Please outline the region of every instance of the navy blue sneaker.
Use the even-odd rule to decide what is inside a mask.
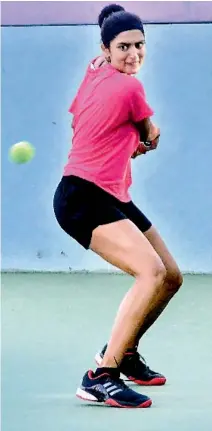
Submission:
[[[152,370],[148,367],[144,359],[138,352],[136,348],[134,349],[129,349],[126,353],[122,362],[119,368],[121,373],[121,377],[122,377],[139,385],[146,386],[157,386],[166,384],[166,379],[163,375]],[[95,357],[96,363],[100,365],[107,347],[106,344],[102,350],[102,351],[98,352]]]
[[[130,408],[146,408],[151,406],[152,401],[149,397],[142,395],[127,387],[127,386],[120,378],[120,374],[118,369],[112,368],[108,371],[108,367],[107,369],[102,368],[102,375],[100,369],[98,369],[98,375],[91,370],[87,372],[84,376],[82,381],[82,385],[77,389],[76,396],[86,401],[99,402],[113,407]]]

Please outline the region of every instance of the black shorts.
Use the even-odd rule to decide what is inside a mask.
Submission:
[[[141,211],[136,207],[132,201],[125,203],[120,201],[93,183],[75,176],[64,176],[58,186],[54,196],[53,205],[56,218],[62,229],[79,243],[87,250],[90,244],[93,230],[98,226],[125,219],[129,219],[138,227],[141,232],[145,232],[151,227],[151,223]]]

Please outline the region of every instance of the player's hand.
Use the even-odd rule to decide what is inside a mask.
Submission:
[[[154,150],[157,149],[158,143],[159,143],[160,135],[160,133],[156,138],[149,142],[149,146],[147,150],[148,151]]]
[[[132,155],[131,158],[134,159],[139,156],[143,154],[146,154],[147,150],[143,142],[140,142],[137,148]]]
[[[155,138],[155,139],[150,142],[145,142],[147,143],[141,142],[140,142],[136,150],[131,157],[133,159],[134,159],[140,155],[145,154],[148,152],[156,149],[158,145],[159,141],[160,135]]]

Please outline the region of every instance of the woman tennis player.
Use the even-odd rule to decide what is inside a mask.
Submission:
[[[83,377],[81,386],[77,389],[77,396],[85,400],[102,402],[108,405],[118,407],[149,407],[152,402],[150,398],[131,389],[120,378],[120,373],[124,374],[127,378],[141,385],[153,385],[164,384],[166,380],[164,376],[151,370],[145,363],[137,350],[139,340],[155,321],[182,284],[182,276],[178,267],[155,228],[144,214],[132,202],[129,191],[131,183],[131,159],[138,155],[156,149],[161,131],[150,121],[153,112],[146,100],[143,86],[134,76],[141,68],[145,54],[145,36],[142,22],[138,16],[125,11],[123,7],[116,5],[109,5],[100,12],[99,23],[101,28],[102,48],[105,62],[98,58],[89,65],[84,79],[70,108],[73,118],[73,143],[63,175],[54,196],[54,209],[57,220],[62,229],[86,249],[91,250],[113,265],[134,277],[134,284],[128,292],[119,307],[108,343],[96,356],[98,367],[95,372],[90,370]]]

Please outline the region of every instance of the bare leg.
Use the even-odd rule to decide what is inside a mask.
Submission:
[[[134,345],[138,345],[139,342],[141,338],[146,332],[154,323],[162,313],[176,292],[172,290],[170,290],[170,286],[169,282],[164,282],[163,287],[162,285],[161,290],[152,304],[145,318],[143,323],[140,328],[137,335],[136,340]]]
[[[120,364],[127,349],[133,343],[135,344],[139,329],[143,324],[149,309],[164,282],[166,274],[164,265],[156,252],[149,242],[134,224],[128,220],[123,220],[103,226],[100,226],[94,230],[91,243],[91,249],[97,253],[106,260],[124,271],[136,277],[135,285],[129,290],[121,304],[116,317],[111,336],[102,362],[100,367],[115,367]]]
[[[165,266],[166,270],[166,278],[163,283],[158,294],[155,299],[150,305],[148,312],[140,328],[136,338],[136,341],[130,345],[130,348],[138,344],[140,339],[145,333],[153,324],[158,318],[164,310],[170,301],[179,289],[182,284],[183,280],[182,276],[179,269],[177,265],[160,236],[154,227],[152,227],[144,234],[157,253],[160,257]]]

